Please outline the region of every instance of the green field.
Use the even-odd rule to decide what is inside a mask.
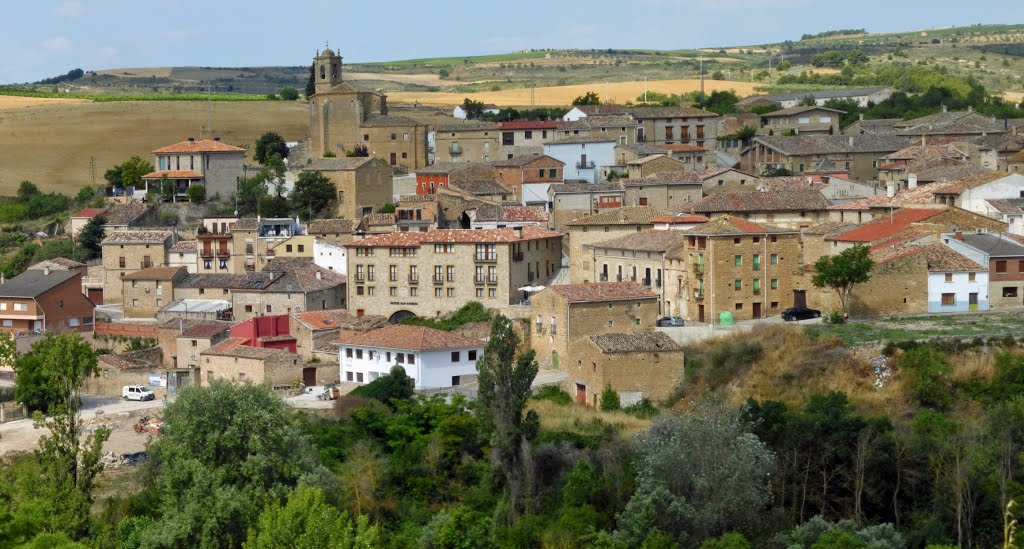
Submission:
[[[869,320],[856,320],[840,325],[824,324],[806,326],[806,330],[814,337],[837,337],[847,344],[856,344],[874,342],[893,342],[926,339],[936,337],[976,337],[985,338],[1009,336],[1019,337],[1024,335],[1024,315],[1017,313],[919,316]]]

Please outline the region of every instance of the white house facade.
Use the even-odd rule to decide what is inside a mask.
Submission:
[[[990,275],[987,270],[978,270],[974,271],[928,272],[928,313],[945,313],[989,310],[988,280]]]
[[[584,180],[591,183],[595,183],[605,180],[606,170],[615,165],[615,158],[614,149],[617,141],[606,137],[594,136],[573,136],[544,144],[544,153],[564,163],[564,180]]]
[[[327,269],[347,276],[347,253],[345,247],[318,238],[314,239],[313,254],[314,264]]]
[[[447,388],[476,380],[476,362],[482,356],[485,342],[456,334],[419,326],[391,325],[346,338],[339,346],[340,379],[344,381],[365,384],[389,374],[393,367],[401,366],[409,377],[413,379],[416,390]]]

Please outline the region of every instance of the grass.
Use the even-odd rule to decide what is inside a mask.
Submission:
[[[998,314],[924,316],[856,321],[835,325],[825,324],[805,326],[807,333],[816,338],[834,337],[849,345],[876,342],[894,342],[950,336],[990,338],[994,336],[1019,335],[1024,334],[1024,315],[1017,313]]]
[[[229,93],[195,94],[154,93],[142,94],[93,94],[52,92],[11,88],[0,89],[0,95],[5,96],[62,99],[82,99],[97,102],[151,101],[268,101],[266,95]]]
[[[591,408],[570,404],[566,405],[557,403],[550,400],[531,400],[528,404],[528,409],[536,411],[539,416],[541,429],[548,432],[565,432],[587,437],[594,436],[600,436],[609,428],[615,431],[618,436],[627,439],[648,428],[652,420],[638,418],[623,412],[604,412]]]

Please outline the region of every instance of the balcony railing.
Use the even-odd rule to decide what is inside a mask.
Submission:
[[[652,281],[650,277],[646,277],[642,279],[642,284],[646,286],[650,287]]]
[[[601,274],[600,277],[600,281],[603,282],[607,282],[609,277],[608,276],[607,274]]]
[[[487,283],[492,285],[498,283],[498,279],[497,275],[488,275],[487,278]]]
[[[593,161],[589,161],[585,162],[577,162],[576,164],[576,168],[579,169],[594,169],[596,165]]]
[[[443,275],[433,274],[432,279],[434,284],[443,284],[444,280],[444,276]]]
[[[694,292],[694,298],[697,300],[703,300],[705,295],[703,291],[698,290]]]
[[[475,254],[475,262],[497,262],[497,254]]]
[[[655,279],[655,287],[659,287],[658,288],[662,287],[662,281],[660,278],[656,278],[658,279]]]
[[[227,258],[231,255],[229,251],[225,249],[223,250],[218,250],[217,252],[217,256],[223,258]]]
[[[214,254],[213,250],[205,249],[200,251],[200,256],[204,258],[212,258]]]
[[[419,280],[418,274],[409,274],[408,277],[408,282],[412,284],[416,284],[420,281]]]

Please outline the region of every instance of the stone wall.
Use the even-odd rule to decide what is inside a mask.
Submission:
[[[684,352],[680,350],[653,352],[605,353],[590,340],[584,337],[569,346],[570,359],[566,361],[571,395],[576,396],[580,384],[584,387],[588,405],[597,407],[600,403],[600,393],[608,386],[619,393],[621,403],[625,406],[636,402],[643,398],[657,401],[666,399],[683,379],[684,367]]]

